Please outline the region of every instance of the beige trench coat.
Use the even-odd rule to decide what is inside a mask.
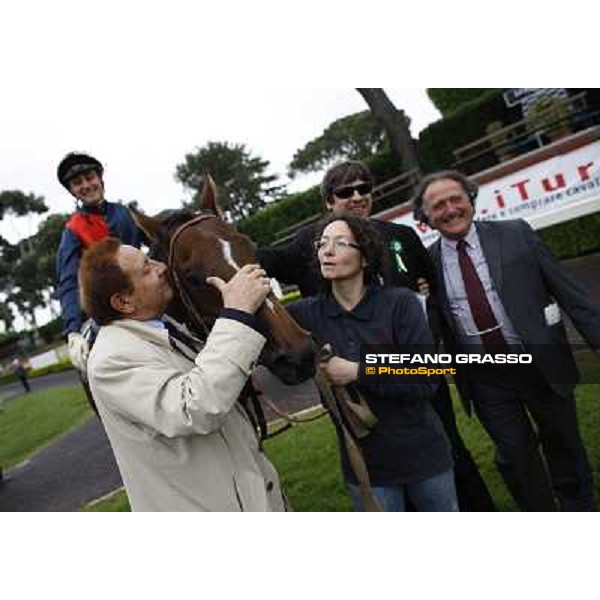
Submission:
[[[246,416],[235,402],[266,340],[255,330],[235,320],[221,318],[217,320],[205,346],[193,362],[171,348],[167,331],[134,320],[123,320],[101,328],[87,364],[90,386],[115,455],[133,511],[276,511],[286,509],[275,469],[259,449],[257,437]]]

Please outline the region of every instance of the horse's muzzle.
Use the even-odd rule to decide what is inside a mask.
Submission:
[[[307,338],[307,342],[305,347],[302,352],[296,352],[292,353],[266,348],[261,359],[261,363],[273,373],[278,378],[284,383],[288,385],[297,385],[313,377],[316,371],[316,357],[317,347],[312,338]]]

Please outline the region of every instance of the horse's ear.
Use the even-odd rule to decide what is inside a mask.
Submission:
[[[222,219],[223,213],[217,201],[217,188],[215,183],[210,174],[206,174],[205,181],[200,200],[200,208],[204,211],[208,211],[213,213]]]
[[[169,247],[169,241],[168,230],[159,218],[149,216],[141,213],[129,206],[129,209],[135,222],[139,229],[143,231],[149,241],[165,249]]]

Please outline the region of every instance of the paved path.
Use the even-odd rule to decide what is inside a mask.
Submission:
[[[121,481],[112,452],[102,426],[95,417],[80,428],[64,437],[35,456],[28,463],[9,472],[6,483],[0,485],[0,511],[72,511],[97,498],[121,486]],[[271,376],[266,370],[259,368],[258,376],[266,396],[275,400],[287,412],[296,412],[318,403],[318,395],[312,381],[299,386],[286,386]],[[600,254],[569,260],[564,263],[565,268],[587,287],[593,300],[600,306]],[[70,371],[32,380],[32,389],[45,389],[78,383],[76,372]],[[7,397],[14,397],[21,394],[20,383],[0,387],[0,393]],[[574,340],[578,339],[577,333],[571,330],[570,337]]]
[[[122,485],[121,480],[114,457],[103,428],[97,418],[92,417],[88,422],[40,452],[29,461],[5,474],[5,480],[0,486],[0,511],[74,511],[91,501],[106,494]]]

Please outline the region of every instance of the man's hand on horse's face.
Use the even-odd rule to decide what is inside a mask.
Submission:
[[[265,300],[271,290],[270,285],[270,281],[265,272],[259,265],[253,264],[242,267],[227,283],[218,277],[208,277],[206,281],[218,289],[222,295],[225,308],[233,308],[251,313],[255,313]]]

